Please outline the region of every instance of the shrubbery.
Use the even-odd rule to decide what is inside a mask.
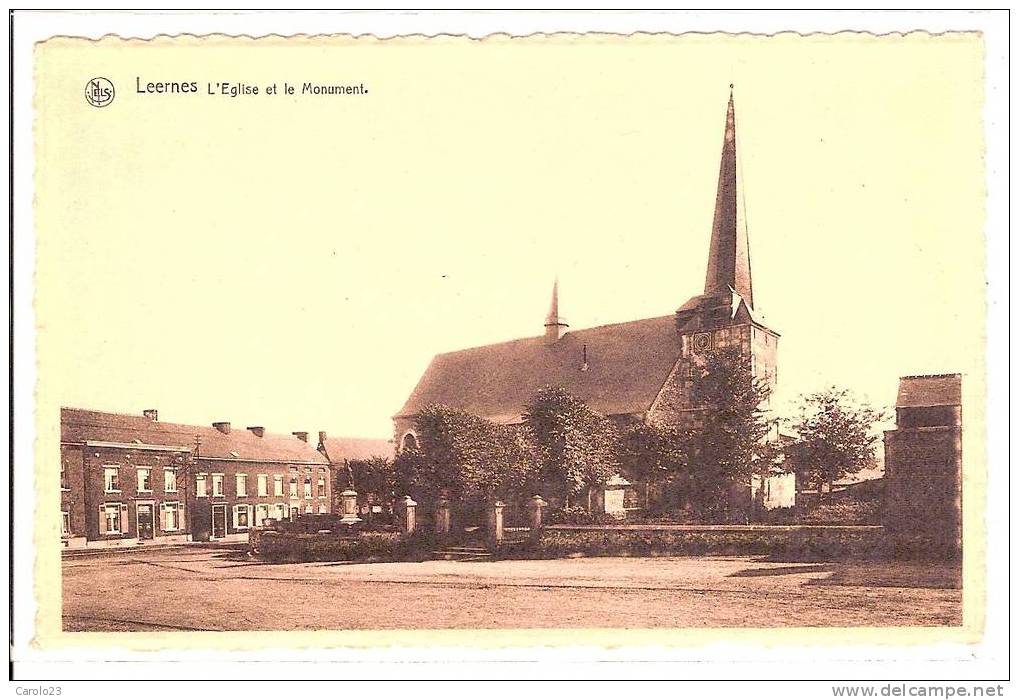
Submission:
[[[269,532],[262,533],[258,540],[257,555],[269,562],[348,561],[419,561],[425,559],[434,545],[428,536],[405,537],[398,533],[365,533],[355,536],[342,536],[334,534],[305,534]]]
[[[567,557],[573,555],[596,556],[677,556],[700,555],[742,556],[765,555],[780,561],[817,561],[846,558],[883,558],[891,554],[881,531],[849,531],[827,530],[815,531],[731,532],[619,529],[589,530],[570,530],[550,528],[543,532],[533,555],[545,558]]]
[[[866,524],[880,524],[880,501],[874,500],[840,499],[821,503],[801,515],[799,521],[806,524],[813,523],[843,524],[847,525]]]
[[[607,513],[596,513],[588,512],[584,506],[567,506],[556,509],[546,515],[546,523],[551,524],[574,525],[614,525],[619,524],[623,519]]]

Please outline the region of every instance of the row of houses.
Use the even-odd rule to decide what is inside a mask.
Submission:
[[[270,433],[263,426],[233,427],[228,421],[201,426],[161,422],[157,410],[146,410],[140,416],[70,408],[61,408],[61,493],[62,539],[66,547],[133,545],[150,541],[166,543],[217,540],[244,540],[249,529],[261,525],[267,518],[292,519],[304,514],[324,514],[336,511],[336,495],[348,486],[348,461],[373,456],[392,456],[393,447],[389,441],[352,438],[331,438],[319,431],[317,443],[311,443],[308,432]]]

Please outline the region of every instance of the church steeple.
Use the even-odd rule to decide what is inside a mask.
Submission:
[[[568,329],[568,324],[565,319],[559,315],[558,302],[558,277],[554,282],[551,301],[549,311],[545,321],[545,341],[550,344],[555,343],[565,335]]]
[[[749,307],[753,309],[753,300],[748,235],[745,214],[745,205],[738,163],[735,111],[731,84],[727,111],[712,231],[704,293],[710,295],[727,292],[731,289],[740,295]]]

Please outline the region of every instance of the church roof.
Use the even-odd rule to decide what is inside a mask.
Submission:
[[[548,385],[560,386],[603,415],[638,414],[647,411],[660,391],[681,352],[681,341],[676,329],[676,317],[671,315],[568,332],[557,342],[549,344],[540,336],[436,355],[397,417],[411,417],[430,404],[442,404],[456,407],[500,423],[518,423],[527,405],[539,390]],[[583,368],[586,345],[587,369]]]
[[[61,443],[104,442],[177,447],[190,451],[194,451],[196,434],[201,441],[199,453],[202,458],[238,459],[256,461],[293,462],[327,464],[327,459],[315,447],[291,434],[264,433],[262,438],[246,428],[233,428],[227,435],[213,427],[179,424],[153,420],[148,417],[61,407]]]
[[[941,374],[939,375],[923,375],[907,376],[900,378],[899,389],[896,404],[896,408],[930,407],[935,406],[961,406],[961,374]]]

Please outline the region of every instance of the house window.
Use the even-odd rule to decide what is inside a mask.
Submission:
[[[283,475],[274,475],[274,496],[282,496],[284,492],[283,489],[283,482],[284,478]]]
[[[234,525],[235,529],[246,529],[249,527],[250,513],[250,506],[246,505],[236,505],[234,508]]]
[[[104,488],[106,492],[120,492],[119,477],[119,467],[104,467]]]
[[[207,490],[207,475],[203,474],[198,474],[196,477],[196,497],[205,497],[208,495]]]
[[[328,510],[327,506],[323,504],[319,506],[319,508],[318,512],[321,514],[325,514],[329,511]]]
[[[165,531],[176,531],[181,529],[181,515],[182,511],[181,504],[177,502],[168,502],[163,504],[163,516],[162,529]]]
[[[269,514],[270,506],[267,504],[260,504],[255,506],[254,524],[256,527],[260,527],[266,519],[270,517],[270,512]]]
[[[151,492],[151,468],[137,468],[137,474],[138,492]]]
[[[212,495],[215,497],[222,497],[224,494],[224,474],[212,474]]]
[[[238,497],[243,497],[247,496],[247,474],[236,474],[236,492]]]
[[[283,520],[287,518],[287,505],[280,503],[282,504],[276,504],[275,517],[279,520]]]
[[[297,480],[295,477],[291,477],[289,484],[289,493],[290,497],[294,498],[298,498],[298,491]]]
[[[70,534],[70,517],[69,512],[62,512],[62,516],[61,535],[65,537]]]
[[[310,505],[306,505],[305,509],[305,513],[308,514],[312,514],[313,512],[313,506],[309,504]]]
[[[60,484],[61,490],[69,490],[69,487],[66,474],[66,468],[63,462],[61,462],[60,473]]]
[[[257,480],[257,494],[260,498],[268,495],[268,479],[267,475],[258,475]]]
[[[304,485],[303,492],[305,498],[312,498],[312,484],[310,478],[306,478],[304,481]]]
[[[318,486],[318,498],[326,498],[326,480],[323,478],[319,478],[317,486]]]
[[[100,534],[121,534],[123,521],[122,514],[122,506],[117,502],[112,504],[104,504],[100,509]]]
[[[172,493],[177,491],[177,474],[175,469],[169,468],[164,469],[164,492]]]

